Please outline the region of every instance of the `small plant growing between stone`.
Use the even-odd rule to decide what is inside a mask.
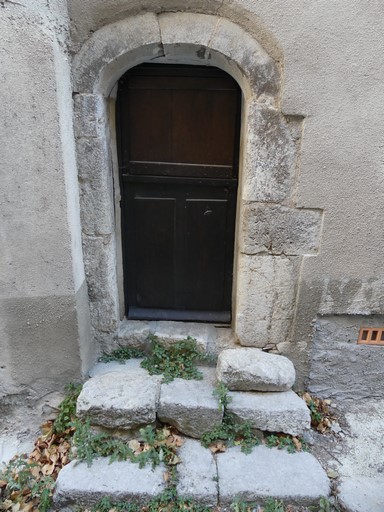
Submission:
[[[227,407],[232,398],[228,396],[228,389],[223,383],[219,383],[212,394],[219,400],[219,409],[223,411],[223,419],[221,423],[213,427],[213,429],[203,434],[201,441],[204,447],[208,447],[214,452],[225,451],[226,448],[234,445],[241,445],[241,450],[245,453],[250,453],[253,447],[261,443],[253,431],[249,422],[240,423],[236,422],[234,416],[227,411]]]
[[[67,386],[66,390],[67,392],[66,396],[61,403],[59,407],[59,413],[56,419],[53,424],[53,433],[58,435],[66,432],[70,430],[72,426],[72,423],[75,418],[76,412],[76,405],[77,399],[82,389],[82,385],[76,385],[72,383]]]
[[[145,352],[138,349],[131,348],[127,347],[119,347],[110,353],[106,353],[101,356],[98,360],[101,362],[107,363],[113,361],[117,361],[124,364],[124,361],[134,358],[141,358],[145,357]]]
[[[79,420],[75,420],[74,424],[75,430],[73,437],[73,454],[78,460],[87,462],[89,466],[96,457],[110,457],[111,463],[117,460],[130,460],[131,462],[138,463],[140,467],[150,464],[154,467],[163,462],[170,466],[172,466],[180,462],[176,452],[177,447],[181,446],[182,442],[180,437],[172,429],[165,427],[157,429],[151,426],[141,429],[139,439],[127,441],[114,438],[104,433],[95,434],[90,427],[89,421],[83,422]]]
[[[329,406],[330,404],[330,400],[320,398],[311,396],[309,393],[304,393],[302,397],[310,411],[311,417],[311,426],[319,432],[324,433],[329,431],[333,421],[335,418],[331,413]]]
[[[142,361],[141,366],[146,369],[152,375],[163,375],[163,381],[167,383],[177,378],[181,378],[189,380],[201,380],[203,377],[202,373],[197,369],[196,364],[200,361],[209,360],[209,356],[205,355],[199,350],[195,339],[188,337],[184,340],[165,346],[159,342],[157,336],[151,336],[151,353]]]

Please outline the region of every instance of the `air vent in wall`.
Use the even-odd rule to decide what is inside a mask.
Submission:
[[[358,344],[379,345],[384,345],[384,327],[380,328],[374,328],[362,327],[359,333]]]

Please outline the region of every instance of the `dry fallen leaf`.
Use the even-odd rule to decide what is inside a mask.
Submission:
[[[224,442],[220,441],[219,442],[212,444],[209,447],[212,453],[221,453],[226,451],[226,446]]]
[[[292,440],[294,444],[297,451],[301,451],[302,449],[302,443],[295,437],[293,437]]]

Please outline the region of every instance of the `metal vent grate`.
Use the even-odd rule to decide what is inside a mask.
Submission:
[[[384,345],[384,328],[372,328],[362,327],[359,333],[358,344],[380,345]]]

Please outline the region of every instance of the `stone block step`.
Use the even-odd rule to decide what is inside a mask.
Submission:
[[[144,321],[124,320],[120,325],[117,336],[119,346],[123,346],[143,349],[147,349],[149,345],[148,338],[150,335],[154,335],[165,345],[177,342],[185,339],[189,336],[195,339],[198,347],[203,352],[214,352],[217,340],[217,330],[213,325],[201,323],[187,322],[161,321]]]
[[[177,467],[177,489],[179,496],[192,499],[199,504],[214,507],[218,505],[225,507],[230,505],[236,500],[261,504],[269,497],[275,498],[291,504],[307,506],[318,503],[320,496],[329,496],[329,480],[317,460],[308,453],[300,453],[290,454],[283,450],[261,446],[255,447],[250,455],[243,454],[238,447],[230,448],[227,452],[214,455],[207,449],[202,447],[198,441],[188,439],[179,450],[181,462]],[[160,494],[165,488],[164,478],[165,466],[159,466],[153,470],[150,465],[140,469],[138,465],[130,462],[114,462],[109,465],[109,460],[100,458],[89,467],[85,464],[72,462],[59,473],[54,496],[54,503],[57,508],[72,507],[76,505],[89,506],[94,504],[104,497],[108,497],[113,501],[129,501],[144,504]]]
[[[160,397],[158,411],[158,417],[161,422],[175,426],[178,430],[184,434],[194,438],[199,438],[214,426],[222,421],[223,412],[219,410],[219,404],[217,399],[212,395],[216,385],[215,372],[214,368],[199,368],[203,375],[203,380],[192,380],[176,379],[170,383],[161,385]]]
[[[85,462],[77,463],[73,461],[66,466],[60,471],[56,484],[54,496],[54,505],[60,508],[76,506],[90,506],[95,504],[105,497],[117,502],[122,501],[131,501],[143,505],[163,492],[165,488],[164,474],[165,468],[162,464],[154,469],[150,465],[140,468],[138,464],[127,461],[118,461],[110,464],[108,458],[98,458],[89,467]]]
[[[232,413],[237,420],[242,421],[249,421],[254,429],[272,432],[283,432],[294,436],[301,435],[310,427],[311,423],[310,412],[304,401],[297,394],[290,390],[283,392],[231,392],[227,395],[232,399],[227,407],[228,412]]]
[[[230,390],[237,391],[285,391],[290,389],[293,385],[295,381],[295,371],[293,363],[286,357],[279,355],[268,353],[256,348],[240,348],[223,350],[218,357],[217,366],[217,374],[218,380],[224,383]]]
[[[92,425],[114,429],[136,429],[155,422],[159,397],[161,376],[151,376],[143,369],[138,366],[138,361],[131,360],[118,371],[112,371],[100,374],[92,378],[85,383],[77,401],[77,416],[81,418],[89,418]]]
[[[242,453],[239,447],[232,448],[217,457],[220,505],[229,506],[235,497],[241,501],[263,503],[267,498],[272,497],[293,505],[307,506],[317,504],[320,497],[329,495],[330,490],[328,477],[317,460],[311,454],[303,452],[291,454],[284,450],[272,449],[262,446],[257,446],[249,455]]]
[[[92,378],[85,383],[77,404],[77,413],[80,418],[89,417],[92,425],[112,429],[135,430],[147,424],[153,424],[156,420],[173,425],[182,433],[193,438],[199,438],[222,420],[222,413],[219,409],[218,400],[213,395],[217,380],[214,368],[204,367],[199,368],[203,375],[203,380],[192,380],[176,379],[169,384],[161,383],[162,376],[152,376],[140,366],[141,359],[132,359],[121,364],[117,362],[98,363],[91,372]],[[293,435],[301,435],[305,430],[310,428],[310,414],[305,402],[291,390],[282,392],[252,392],[238,391],[229,393],[230,401],[227,409],[240,421],[249,421],[254,429],[272,432],[282,432]]]

